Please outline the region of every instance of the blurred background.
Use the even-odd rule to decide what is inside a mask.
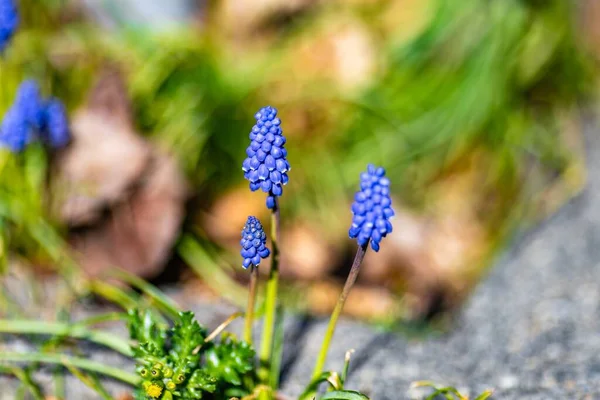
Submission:
[[[594,0],[152,0],[19,0],[21,23],[13,41],[0,58],[0,117],[9,108],[21,79],[36,78],[43,90],[63,100],[69,111],[72,140],[67,148],[49,154],[34,146],[15,162],[4,166],[0,178],[0,219],[4,276],[53,277],[78,271],[93,280],[116,266],[159,285],[176,286],[190,296],[209,299],[221,296],[235,303],[244,303],[246,275],[238,251],[240,230],[249,214],[269,221],[263,192],[250,193],[241,168],[255,111],[267,103],[279,109],[291,164],[290,181],[281,200],[283,298],[292,309],[322,314],[332,309],[356,248],[348,237],[350,206],[360,173],[371,162],[385,167],[391,180],[396,215],[393,234],[385,239],[380,254],[369,253],[345,311],[351,316],[383,324],[427,320],[457,308],[514,234],[547,217],[585,186],[584,145],[580,127],[583,111],[595,107],[597,56],[600,52],[599,7]],[[2,313],[9,313],[10,293],[5,289]]]

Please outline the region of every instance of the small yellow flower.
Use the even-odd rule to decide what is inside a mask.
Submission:
[[[145,388],[145,391],[148,396],[154,398],[159,398],[162,393],[162,387],[154,383],[152,383]]]

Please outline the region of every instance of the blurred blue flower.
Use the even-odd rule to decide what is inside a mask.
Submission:
[[[53,98],[46,102],[44,109],[44,116],[43,125],[41,133],[42,137],[47,144],[54,148],[64,147],[68,143],[70,139],[68,120],[64,105],[57,99]]]
[[[25,117],[32,128],[39,130],[41,129],[44,121],[44,110],[42,98],[38,84],[33,80],[26,80],[22,82],[17,91],[16,98],[13,107],[17,107],[24,113]]]
[[[41,104],[41,98],[38,84],[31,80],[26,80],[18,88],[15,101],[6,113],[0,126],[0,147],[4,147],[14,152],[18,152],[23,151],[27,144],[33,140],[36,131],[40,129],[43,121],[43,110]]]
[[[377,168],[373,165],[369,164],[366,172],[361,173],[360,178],[360,190],[355,195],[355,200],[352,205],[351,209],[353,214],[352,223],[349,233],[350,238],[356,238],[359,245],[364,245],[370,240],[371,246],[374,251],[378,251],[380,247],[380,243],[383,237],[392,232],[392,226],[390,219],[394,214],[391,204],[389,188],[390,181],[385,175],[385,171],[382,167]]]
[[[13,105],[6,113],[0,125],[0,147],[6,148],[15,153],[23,151],[31,139],[30,128],[24,110]]]
[[[270,252],[266,245],[266,235],[260,222],[256,217],[249,216],[242,230],[240,243],[242,247],[241,251],[241,255],[243,258],[243,267],[247,268],[251,265],[259,266],[261,259],[269,256]]]
[[[244,176],[250,183],[250,189],[254,191],[261,189],[268,194],[266,203],[268,208],[273,209],[275,205],[275,198],[282,195],[282,186],[288,183],[288,177],[287,173],[291,168],[287,158],[287,151],[284,147],[286,140],[282,133],[281,122],[277,115],[277,110],[269,105],[260,109],[255,115],[256,122],[249,135],[251,142],[246,151],[247,156],[242,165]]]
[[[0,53],[5,49],[16,30],[19,24],[19,17],[16,6],[14,0],[0,0]]]
[[[6,113],[0,125],[0,147],[4,147],[14,152],[21,152],[32,140],[41,138],[46,143],[52,147],[57,148],[66,145],[70,139],[67,115],[63,105],[58,99],[50,99],[44,103],[39,87],[34,80],[26,80],[19,86],[14,103]]]

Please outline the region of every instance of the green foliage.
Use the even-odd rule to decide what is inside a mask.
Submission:
[[[0,149],[0,225],[2,229],[0,233],[0,262],[5,263],[8,249],[26,254],[31,258],[41,257],[51,259],[60,268],[64,260],[66,246],[59,231],[55,228],[46,203],[44,193],[46,187],[47,159],[48,155],[40,144],[34,143],[27,148],[23,153],[13,154],[4,149]],[[0,272],[4,268],[0,264]]]
[[[205,353],[207,370],[212,376],[236,386],[241,385],[243,376],[252,371],[254,367],[254,351],[248,343],[236,340],[231,334],[225,334],[222,339],[219,345],[211,346]]]
[[[181,312],[173,327],[164,326],[156,322],[151,312],[135,310],[129,313],[129,325],[130,335],[137,343],[133,348],[137,363],[137,371],[143,380],[138,395],[150,399],[220,399],[248,395],[254,388],[255,383],[254,370],[254,360],[255,352],[249,344],[238,340],[231,334],[224,334],[219,342],[206,341],[208,331],[195,320],[193,312]]]
[[[443,398],[447,400],[469,400],[469,397],[462,394],[455,388],[450,386],[445,387],[439,386],[432,382],[428,381],[420,381],[412,383],[411,387],[428,387],[434,390],[427,396],[425,400],[434,400],[439,398]],[[485,400],[490,398],[493,394],[493,390],[486,390],[475,397],[473,400]]]
[[[301,400],[314,400],[317,392],[322,383],[326,383],[328,387],[328,391],[324,395],[319,397],[319,400],[368,400],[369,398],[365,395],[356,391],[348,390],[344,388],[348,373],[351,355],[355,350],[350,350],[346,352],[343,368],[341,374],[334,371],[327,371],[323,372],[309,383],[299,398]]]
[[[368,397],[361,393],[354,391],[344,390],[339,391],[335,391],[329,392],[320,397],[320,400],[368,400]]]

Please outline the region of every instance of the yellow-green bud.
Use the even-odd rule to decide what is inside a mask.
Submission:
[[[162,371],[160,369],[152,368],[152,371],[151,369],[150,373],[152,377],[153,378],[158,379],[162,377]]]
[[[176,389],[177,386],[173,381],[169,380],[166,384],[166,388],[171,391]]]
[[[173,371],[172,369],[167,367],[168,368],[165,368],[163,372],[163,376],[166,378],[170,378],[172,377],[174,372]]]
[[[162,370],[163,366],[163,364],[161,363],[157,363],[153,365],[153,368],[158,370]]]

